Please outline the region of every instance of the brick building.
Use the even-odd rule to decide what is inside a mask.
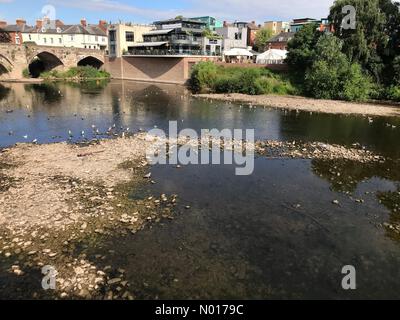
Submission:
[[[270,39],[267,43],[266,49],[272,49],[287,50],[287,45],[290,40],[294,37],[295,33],[293,32],[281,32],[281,33],[277,35]]]

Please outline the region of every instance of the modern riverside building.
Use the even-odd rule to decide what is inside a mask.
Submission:
[[[127,23],[119,23],[117,24],[111,24],[108,26],[109,56],[112,57],[120,57],[123,55],[133,51],[135,47],[134,46],[135,44],[143,42],[143,34],[151,31],[155,27],[151,25],[146,25]]]
[[[216,33],[223,38],[223,51],[228,51],[233,48],[248,48],[248,23],[244,22],[236,22],[232,24],[228,24],[227,22],[224,22],[224,26],[221,28],[216,28]]]
[[[218,28],[223,27],[223,22],[213,17],[209,16],[206,16],[202,17],[198,17],[190,18],[191,20],[195,20],[199,21],[204,22],[206,23],[206,27],[211,30],[214,31]]]
[[[305,25],[314,23],[315,24],[321,24],[321,20],[319,20],[311,18],[301,18],[299,19],[294,19],[292,23],[290,25],[290,32],[294,32],[295,33],[302,29]]]
[[[265,28],[272,31],[274,35],[278,34],[282,32],[289,32],[290,28],[290,24],[289,22],[281,21],[266,21],[264,24],[264,28]]]
[[[143,42],[134,44],[128,54],[139,55],[215,55],[220,54],[222,41],[216,37],[211,39],[206,38],[204,34],[206,27],[206,23],[201,21],[184,18],[178,18],[169,20],[153,22],[156,29],[143,33]]]

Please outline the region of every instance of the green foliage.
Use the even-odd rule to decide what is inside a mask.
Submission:
[[[200,62],[194,66],[191,73],[191,77],[189,83],[192,91],[197,93],[202,92],[214,86],[214,81],[216,80],[218,71],[217,70],[217,66],[213,63],[209,61],[204,62]]]
[[[91,66],[79,66],[77,67],[73,67],[66,71],[61,71],[55,70],[44,72],[40,75],[41,78],[49,80],[55,79],[70,80],[68,79],[74,80],[91,79],[106,78],[110,78],[110,75],[107,71],[99,70]]]
[[[266,47],[268,41],[273,37],[273,33],[272,30],[266,28],[262,28],[257,32],[255,40],[255,46],[260,50],[264,50]]]
[[[398,26],[400,23],[400,15],[398,5],[390,0],[336,0],[331,9],[329,18],[333,24],[336,36],[344,41],[343,51],[347,56],[351,62],[357,62],[374,77],[374,80],[380,83],[387,83],[392,81],[391,76],[392,63],[395,56],[400,50],[400,40]],[[342,9],[344,5],[353,5],[356,9],[356,30],[346,30],[340,27],[344,16]]]
[[[319,40],[315,49],[316,58],[310,69],[306,72],[305,81],[305,87],[308,94],[316,98],[327,99],[334,99],[355,100],[359,101],[368,99],[371,89],[371,83],[369,78],[363,74],[361,67],[357,64],[351,64],[345,55],[341,51],[343,43],[339,39],[332,35],[323,35]]]
[[[387,99],[400,102],[400,86],[392,86],[387,90],[386,97]]]
[[[25,68],[24,70],[23,68],[22,75],[24,78],[29,78],[31,77],[30,72],[28,69],[29,68]]]
[[[343,86],[341,94],[341,98],[345,100],[352,101],[363,101],[367,100],[370,96],[373,88],[372,83],[370,78],[364,74],[360,65],[353,63],[348,70],[348,76],[344,78]]]
[[[203,34],[202,32],[203,37],[205,37],[211,40],[214,40],[223,39],[223,37],[213,32],[211,29],[207,28],[203,31]]]
[[[200,62],[193,69],[190,82],[191,89],[195,92],[202,92],[209,91],[219,93],[241,93],[253,95],[266,94],[293,94],[298,92],[290,83],[289,80],[280,75],[274,74],[270,71],[266,69],[255,67],[227,67],[217,66],[211,62]]]
[[[310,24],[305,26],[298,32],[295,35],[288,43],[288,55],[286,61],[289,66],[291,71],[300,75],[303,76],[307,69],[311,67],[316,57],[315,50],[316,45],[319,39],[322,34],[317,29],[317,25],[313,24]]]
[[[400,86],[400,55],[395,58],[394,57],[393,64],[393,84],[396,85]]]

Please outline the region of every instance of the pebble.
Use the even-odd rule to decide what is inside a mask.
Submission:
[[[110,279],[108,282],[109,285],[115,284],[120,282],[123,280],[120,278],[112,278],[114,279]]]

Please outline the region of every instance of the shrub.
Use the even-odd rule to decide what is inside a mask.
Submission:
[[[208,61],[206,62],[201,62],[195,65],[192,70],[190,79],[189,84],[192,90],[197,93],[205,91],[207,89],[213,88],[215,81],[217,77],[217,67],[213,62]]]
[[[327,61],[321,60],[314,63],[311,69],[306,73],[305,82],[305,88],[307,93],[316,98],[321,99],[336,99],[339,91],[340,82],[339,80],[340,76],[337,71],[329,65]]]
[[[39,76],[44,79],[89,79],[104,78],[108,78],[111,76],[107,71],[99,70],[91,66],[79,66],[77,67],[73,67],[64,72],[56,70],[44,72]]]
[[[340,98],[350,101],[364,101],[368,99],[371,93],[372,89],[371,79],[363,74],[360,64],[353,64],[348,68],[348,73],[344,80],[343,84],[343,88],[341,88],[341,94]]]
[[[391,87],[387,89],[387,99],[400,102],[400,86],[391,86]]]
[[[215,81],[213,89],[216,93],[231,93],[240,92],[241,84],[240,78],[236,76],[232,75],[220,75]]]
[[[273,93],[282,94],[289,94],[296,91],[287,79],[284,79],[267,69],[256,67],[219,67],[211,62],[201,62],[194,66],[191,74],[190,85],[191,90],[196,93],[208,91],[219,93],[240,93],[254,95]]]
[[[28,68],[24,68],[26,69],[23,69],[22,74],[24,78],[29,78],[31,77],[30,72]]]
[[[251,68],[248,69],[243,69],[240,75],[239,81],[240,85],[239,92],[242,93],[252,95],[258,95],[263,93],[262,88],[256,85],[256,81],[261,75],[259,69]]]

